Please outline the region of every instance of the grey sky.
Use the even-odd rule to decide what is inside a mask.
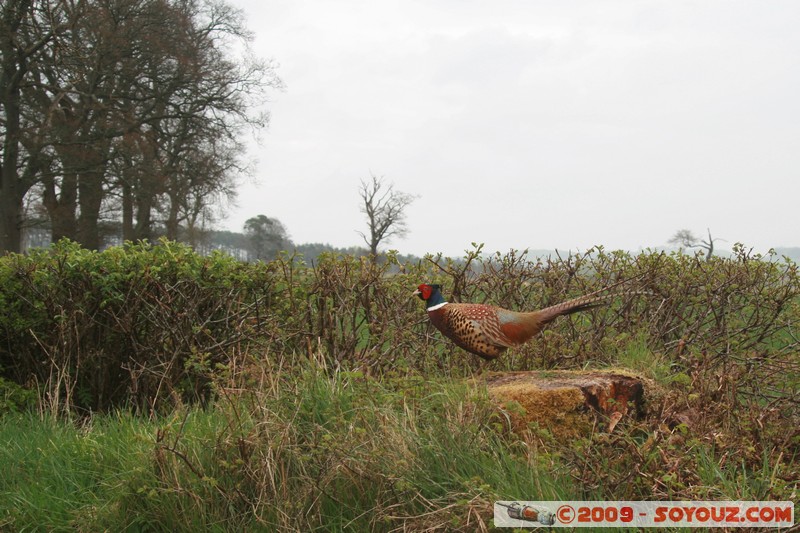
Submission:
[[[388,177],[399,190],[421,195],[408,212],[410,235],[390,246],[406,253],[442,252],[459,256],[473,241],[485,243],[487,251],[529,248],[584,249],[593,245],[630,249],[664,245],[675,231],[684,227],[702,235],[709,226],[715,236],[761,249],[800,244],[800,1],[414,1],[230,0],[247,14],[257,56],[274,58],[287,89],[270,97],[271,125],[253,151],[258,185],[246,184],[226,225],[239,231],[247,218],[261,213],[282,220],[295,242],[326,242],[338,246],[358,245],[363,224],[357,197],[358,181],[372,173]]]

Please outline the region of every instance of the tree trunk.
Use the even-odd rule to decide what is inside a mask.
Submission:
[[[51,223],[51,239],[54,243],[63,238],[75,239],[76,229],[77,191],[77,177],[75,173],[71,172],[63,175],[60,190],[60,196],[56,191],[56,184],[52,176],[46,177],[43,181],[44,186],[43,203],[48,213]]]
[[[136,196],[136,223],[134,231],[135,239],[139,239],[149,241],[153,240],[152,227],[152,214],[153,196],[147,191],[140,191]]]
[[[22,201],[12,188],[3,183],[0,187],[0,255],[5,252],[12,253],[17,253],[21,252],[21,236],[20,221],[22,210]]]
[[[102,183],[103,171],[83,171],[79,176],[78,187],[80,212],[77,223],[76,241],[89,250],[100,250],[101,240],[98,225],[103,196]]]
[[[169,197],[170,202],[168,218],[166,222],[166,238],[170,240],[177,240],[178,236],[179,225],[178,218],[180,205],[177,196],[172,192],[170,192]]]
[[[3,87],[2,102],[6,117],[6,128],[3,146],[3,157],[0,163],[0,252],[21,252],[21,235],[20,226],[22,210],[22,200],[24,193],[20,194],[20,185],[18,173],[20,117],[19,110],[19,88]]]
[[[21,241],[20,218],[22,211],[22,195],[19,190],[18,168],[20,135],[20,82],[24,74],[24,58],[18,58],[18,49],[12,31],[21,23],[30,2],[17,2],[3,7],[3,17],[2,24],[3,34],[0,38],[0,56],[3,60],[1,73],[0,100],[5,121],[2,161],[0,161],[0,252],[21,252]]]
[[[132,188],[128,181],[122,181],[122,235],[123,241],[130,241],[135,240],[133,224],[133,197]]]
[[[18,104],[18,93],[16,98],[3,94],[3,107],[6,112],[6,129],[3,150],[3,156],[0,168],[0,254],[4,252],[20,253],[21,249],[21,229],[22,199],[25,193],[19,194],[20,183],[18,175],[18,158],[19,108],[14,109],[14,104]]]
[[[532,371],[487,373],[480,378],[486,383],[490,398],[500,405],[506,406],[512,403],[522,408],[508,411],[513,430],[523,433],[530,430],[530,424],[535,423],[560,438],[584,437],[594,431],[598,423],[610,433],[623,416],[630,415],[638,418],[644,414],[645,380],[627,371],[610,369],[593,371]]]

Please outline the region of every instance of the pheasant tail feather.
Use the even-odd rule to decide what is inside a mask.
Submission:
[[[560,316],[566,315],[604,305],[611,299],[618,297],[635,295],[640,294],[647,294],[643,291],[625,291],[608,293],[606,288],[592,293],[545,308],[539,311],[539,319],[543,324],[547,324]]]

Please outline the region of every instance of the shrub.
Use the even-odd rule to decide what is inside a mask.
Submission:
[[[263,265],[244,265],[223,254],[201,257],[186,246],[165,242],[159,245],[131,244],[97,253],[82,249],[76,244],[64,240],[51,249],[36,251],[29,256],[11,255],[0,260],[0,329],[5,337],[0,346],[0,367],[6,377],[40,390],[45,404],[55,412],[73,408],[102,411],[112,406],[126,404],[146,412],[156,408],[161,401],[200,400],[208,397],[208,373],[230,364],[242,348],[243,343],[253,338],[254,326],[250,318],[258,316],[258,305],[269,288],[269,268]]]
[[[221,254],[202,258],[187,247],[165,241],[157,245],[131,244],[96,254],[67,241],[29,256],[10,255],[0,260],[0,369],[5,377],[41,391],[48,405],[56,409],[75,407],[94,410],[128,404],[145,411],[180,401],[204,401],[211,395],[209,376],[233,374],[253,357],[281,362],[286,354],[304,354],[309,360],[322,357],[330,369],[355,369],[372,374],[467,375],[486,364],[455,347],[430,327],[421,302],[410,294],[420,282],[441,282],[450,301],[488,302],[515,309],[536,309],[622,282],[619,297],[609,305],[558,320],[541,336],[488,366],[493,369],[569,368],[613,363],[632,350],[646,348],[671,371],[690,380],[723,372],[736,379],[727,381],[731,394],[797,402],[799,285],[796,264],[752,255],[739,246],[732,258],[705,259],[680,253],[646,252],[635,255],[598,248],[564,257],[533,258],[524,252],[484,255],[478,246],[459,261],[435,256],[401,265],[392,253],[378,265],[367,259],[323,253],[311,267],[297,257],[283,256],[269,263],[243,264]]]

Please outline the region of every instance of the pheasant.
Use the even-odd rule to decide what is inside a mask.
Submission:
[[[618,293],[607,293],[608,288],[540,310],[529,312],[517,312],[486,304],[456,303],[448,303],[442,295],[440,285],[432,284],[421,284],[413,294],[426,302],[426,309],[431,322],[439,331],[463,349],[488,360],[495,359],[510,347],[521,345],[542,331],[544,327],[558,317],[602,305],[609,299],[618,295]]]

